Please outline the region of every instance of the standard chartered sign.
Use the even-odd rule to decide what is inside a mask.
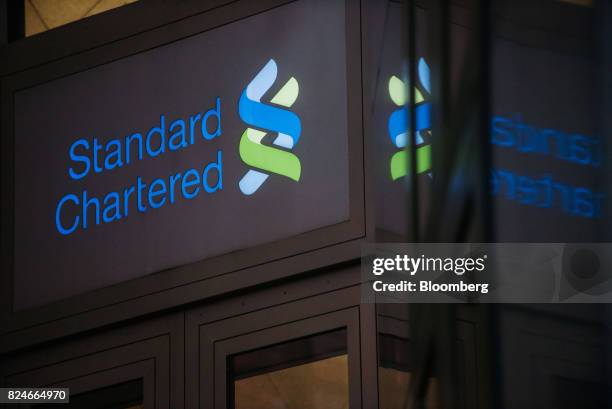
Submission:
[[[170,174],[148,180],[138,175],[132,183],[108,192],[100,197],[92,195],[85,189],[77,193],[68,193],[59,200],[55,213],[55,223],[58,232],[65,235],[97,225],[115,222],[135,214],[173,205],[176,201],[196,199],[200,194],[213,194],[223,189],[223,151],[218,149],[211,159],[203,158],[200,168],[176,169]],[[105,174],[141,161],[151,161],[162,155],[178,155],[195,144],[203,144],[223,136],[221,99],[217,97],[209,111],[193,113],[186,118],[169,118],[162,114],[158,122],[147,131],[133,132],[122,138],[113,138],[103,143],[95,137],[90,140],[83,138],[77,139],[71,144],[68,154],[70,162],[67,173],[72,180],[82,180],[93,174]],[[239,188],[243,194],[250,195],[257,191],[267,179],[270,173],[284,176],[299,182],[302,169],[300,161],[291,150],[299,140],[301,132],[301,121],[295,113],[270,105],[262,104],[261,99],[274,83],[277,76],[277,63],[271,58],[243,91],[238,103],[240,118],[251,127],[246,129],[239,140],[239,150],[241,159],[252,168],[240,179]],[[291,77],[271,99],[271,103],[290,108],[298,97],[299,89],[297,80]],[[263,140],[267,133],[256,128],[272,131],[276,134],[271,146],[264,144]]]
[[[55,222],[58,232],[65,235],[103,223],[112,223],[137,213],[143,213],[173,204],[179,200],[191,200],[203,193],[211,194],[223,189],[223,150],[217,150],[212,160],[205,161],[200,168],[176,169],[169,175],[164,175],[148,181],[140,176],[127,186],[122,186],[107,193],[102,197],[94,196],[85,189],[78,193],[68,193],[61,198],[57,205],[55,213]],[[104,175],[140,161],[152,161],[162,155],[180,155],[182,150],[188,149],[196,143],[200,144],[222,136],[221,98],[217,98],[214,107],[204,113],[197,112],[184,119],[180,118],[169,121],[165,115],[161,115],[159,122],[147,131],[131,133],[123,138],[114,138],[102,143],[95,137],[90,140],[82,138],[72,143],[69,150],[70,165],[67,173],[72,180],[83,180],[95,173]],[[70,206],[73,210],[70,216],[66,216],[66,211]],[[209,132],[211,125],[214,130]]]
[[[15,305],[27,307],[176,267],[302,235],[349,221],[349,146],[347,90],[346,3],[342,0],[298,0],[203,32],[187,35],[180,29],[166,35],[185,35],[144,51],[135,49],[79,71],[67,71],[51,78],[24,78],[14,98],[15,176]],[[277,31],[268,29],[279,21],[292,21],[280,37]],[[320,206],[320,197],[326,197],[326,206]]]

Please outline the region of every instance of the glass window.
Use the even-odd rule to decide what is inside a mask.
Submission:
[[[233,389],[230,393],[232,403],[230,407],[237,409],[337,409],[348,408],[348,361],[346,345],[346,330],[338,330],[269,347],[237,355],[231,358],[230,384]]]
[[[42,32],[100,13],[138,1],[139,0],[24,0],[25,22],[25,36],[27,37]]]

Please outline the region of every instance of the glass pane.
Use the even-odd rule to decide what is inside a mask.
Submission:
[[[432,185],[431,158],[431,129],[430,125],[431,91],[429,77],[429,66],[425,38],[427,28],[424,23],[425,9],[418,7],[416,17],[416,55],[420,70],[413,88],[418,119],[414,136],[416,161],[414,185],[410,176],[412,169],[410,162],[412,157],[409,147],[413,142],[408,136],[410,125],[410,99],[412,95],[409,89],[408,41],[407,3],[389,0],[377,4],[369,25],[379,33],[371,36],[372,48],[378,50],[373,58],[371,71],[376,73],[373,77],[374,102],[371,107],[371,125],[368,131],[374,153],[369,164],[375,179],[373,184],[376,215],[376,242],[401,242],[414,240],[416,232],[424,227],[428,211]],[[421,223],[416,227],[411,219],[413,211],[418,212]],[[412,201],[411,193],[413,188],[418,192],[418,203]]]
[[[412,374],[409,372],[391,368],[379,367],[379,383],[380,387],[379,394],[379,404],[380,409],[403,409],[409,407],[407,400],[410,383]],[[441,409],[441,405],[439,400],[438,381],[436,377],[431,377],[428,381],[427,389],[425,397],[425,409]]]
[[[492,143],[493,162],[492,181],[497,237],[498,241],[553,242],[608,242],[610,238],[610,94],[610,29],[612,21],[612,2],[605,0],[494,0],[491,40]],[[500,359],[495,373],[500,381],[500,403],[505,407],[597,408],[610,407],[610,306],[603,304],[577,304],[572,298],[602,293],[607,277],[601,281],[586,279],[586,264],[580,268],[566,269],[558,279],[559,298],[568,304],[544,305],[500,306],[497,316],[498,329],[496,354]]]
[[[273,346],[235,356],[231,360],[232,373],[231,378],[233,407],[237,409],[333,409],[348,408],[348,357],[346,351],[346,330],[340,330]]]
[[[498,0],[493,2],[495,13],[491,72],[493,168],[492,173],[492,190],[496,212],[496,229],[499,241],[579,242],[609,240],[609,233],[603,230],[609,209],[605,179],[607,168],[605,155],[608,143],[604,126],[609,111],[602,110],[605,71],[602,65],[602,41],[599,37],[602,5],[588,1]]]
[[[443,395],[442,380],[441,375],[452,376],[444,370],[446,364],[437,352],[430,354],[436,349],[426,348],[422,338],[415,336],[418,332],[423,333],[424,327],[413,324],[423,315],[416,315],[414,309],[415,304],[377,304],[379,409],[402,409],[416,406],[428,409],[436,409],[444,407],[444,399],[452,399],[454,409],[478,407],[478,392],[482,384],[476,376],[477,368],[473,353],[476,347],[473,334],[473,324],[458,320],[455,329],[443,336],[455,337],[455,367],[456,371],[453,382],[453,396],[449,398]],[[467,309],[461,313],[467,316]],[[419,376],[422,380],[418,381]]]
[[[25,36],[27,37],[42,32],[100,13],[138,1],[139,0],[24,0],[25,18]]]

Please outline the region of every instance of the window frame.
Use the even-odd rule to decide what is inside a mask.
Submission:
[[[0,387],[57,387],[70,388],[71,395],[93,392],[127,382],[142,379],[143,388],[142,393],[144,407],[184,407],[184,325],[183,314],[178,313],[115,329],[20,353],[16,353],[4,357],[0,366]]]
[[[351,408],[370,407],[365,405],[376,393],[374,385],[367,383],[371,376],[377,377],[375,366],[375,347],[366,341],[363,334],[374,324],[373,305],[369,307],[359,306],[360,286],[355,286],[335,291],[265,308],[245,314],[215,321],[214,311],[220,307],[206,306],[189,311],[186,317],[186,355],[192,358],[186,362],[186,408],[228,408],[230,387],[228,372],[229,358],[233,355],[342,328],[346,328],[349,381],[349,404]],[[262,293],[258,299],[270,294]]]

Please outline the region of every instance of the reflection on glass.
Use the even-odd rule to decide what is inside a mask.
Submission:
[[[24,0],[25,18],[25,37],[30,36],[42,32],[100,13],[138,1],[139,0]]]
[[[343,409],[349,407],[348,378],[348,357],[346,351],[346,330],[339,330],[328,333],[321,334],[237,355],[231,358],[230,385],[234,388],[230,393],[234,409]]]

